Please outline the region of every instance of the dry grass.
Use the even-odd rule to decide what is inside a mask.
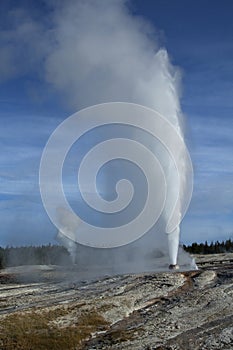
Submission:
[[[34,350],[58,350],[81,349],[83,343],[86,339],[90,338],[91,334],[97,331],[108,329],[108,324],[104,318],[94,310],[84,311],[80,311],[78,318],[73,324],[66,327],[60,328],[54,321],[69,314],[69,309],[65,309],[63,306],[52,310],[38,310],[30,312],[20,313],[20,312],[9,315],[1,319],[0,324],[0,349],[3,350]]]

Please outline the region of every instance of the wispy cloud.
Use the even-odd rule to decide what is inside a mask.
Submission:
[[[10,7],[5,9],[1,16],[0,47],[0,54],[1,58],[0,65],[0,81],[4,81],[24,75],[29,72],[36,72],[35,68],[40,69],[40,63],[49,48],[47,39],[49,31],[45,31],[42,21],[37,21],[26,9],[19,6],[14,8]]]

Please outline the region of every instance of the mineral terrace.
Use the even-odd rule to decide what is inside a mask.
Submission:
[[[199,256],[195,259],[200,270],[185,272],[172,272],[146,273],[134,275],[107,276],[88,280],[83,279],[76,280],[74,271],[52,266],[37,266],[13,268],[9,268],[0,272],[0,349],[37,349],[120,349],[147,350],[152,349],[163,350],[193,350],[197,349],[206,350],[233,350],[233,254],[219,254],[221,255]]]

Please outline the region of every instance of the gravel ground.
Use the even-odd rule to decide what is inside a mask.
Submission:
[[[207,256],[199,256],[195,258],[200,270],[195,271],[181,272],[146,273],[134,275],[124,275],[88,280],[75,278],[75,271],[60,268],[52,266],[38,266],[23,268],[3,270],[0,274],[0,329],[4,324],[5,320],[12,314],[24,317],[25,313],[35,310],[40,312],[57,309],[65,308],[67,314],[54,317],[52,323],[61,329],[76,324],[83,313],[91,314],[93,310],[106,320],[107,327],[99,332],[98,325],[79,345],[63,349],[99,349],[166,350],[216,350],[220,349],[229,350],[233,348],[233,254],[221,254]],[[2,343],[0,334],[0,349],[6,349]]]

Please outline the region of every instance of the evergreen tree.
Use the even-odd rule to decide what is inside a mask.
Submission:
[[[233,241],[230,239],[227,240],[220,243],[219,241],[213,242],[212,241],[209,245],[207,241],[205,241],[204,245],[203,243],[199,243],[199,244],[195,242],[190,246],[188,246],[184,245],[183,247],[187,252],[195,254],[215,254],[229,252],[233,252]]]

